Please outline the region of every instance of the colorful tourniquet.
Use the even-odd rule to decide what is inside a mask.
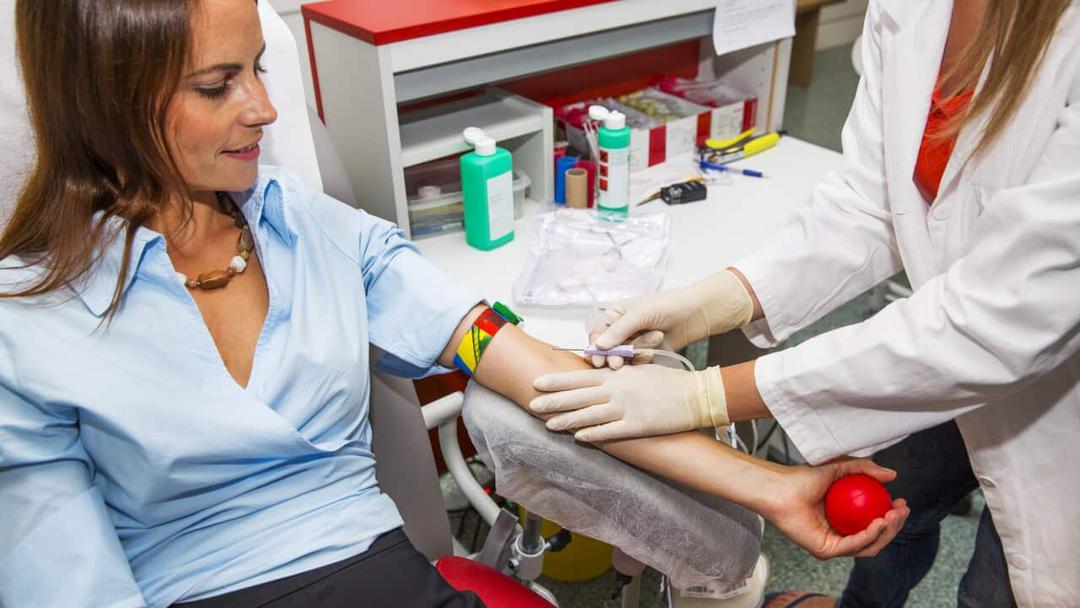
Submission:
[[[454,359],[454,365],[472,377],[481,357],[496,333],[507,323],[506,319],[493,309],[487,308],[479,315],[463,338],[458,346]]]

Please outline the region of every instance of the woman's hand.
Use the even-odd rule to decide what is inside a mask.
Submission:
[[[826,559],[842,556],[866,557],[875,555],[896,536],[910,512],[904,499],[896,499],[884,517],[876,519],[863,531],[850,536],[843,536],[830,527],[824,513],[825,495],[831,484],[845,474],[864,473],[882,482],[888,482],[896,477],[896,472],[878,465],[867,459],[841,459],[816,467],[804,465],[784,468],[781,474],[783,479],[768,507],[762,510],[762,514],[786,536],[818,559]]]
[[[749,323],[754,313],[754,300],[742,282],[730,271],[723,271],[684,288],[673,289],[618,302],[599,311],[588,321],[589,343],[601,349],[608,349],[621,344],[632,344],[637,348],[657,348],[662,346],[671,350],[679,350],[691,343],[711,335],[721,334]],[[615,370],[624,363],[621,357],[607,357],[606,363]],[[605,365],[605,357],[594,356],[591,363],[598,368]]]

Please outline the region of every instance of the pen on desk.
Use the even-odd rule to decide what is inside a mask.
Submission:
[[[702,169],[724,172],[728,172],[735,173],[751,177],[761,178],[765,177],[763,173],[759,171],[748,169],[737,168],[724,165],[719,165],[705,161],[700,161],[699,164]]]

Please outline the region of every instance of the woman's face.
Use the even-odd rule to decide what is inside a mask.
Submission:
[[[265,48],[256,6],[254,0],[203,0],[198,3],[193,16],[192,52],[178,91],[167,109],[167,144],[184,180],[192,194],[209,191],[242,191],[250,187],[256,178],[263,127],[273,122],[277,114],[267,95],[260,76],[260,59]]]

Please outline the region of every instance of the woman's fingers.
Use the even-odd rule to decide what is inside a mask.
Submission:
[[[881,466],[869,459],[861,458],[855,459],[843,460],[837,462],[838,476],[860,473],[868,475],[881,482],[886,483],[895,479],[898,473],[894,470]]]
[[[890,542],[891,542],[900,531],[906,519],[910,512],[906,505],[906,501],[899,499],[893,502],[893,509],[888,512],[884,517],[874,521],[880,521],[884,522],[884,528],[882,532],[874,542],[864,549],[854,555],[858,557],[870,557],[875,555],[879,552]]]
[[[534,388],[542,392],[562,391],[597,386],[603,383],[607,376],[612,371],[603,369],[577,370],[569,372],[542,375],[536,378],[533,383]]]
[[[552,431],[565,431],[600,425],[618,420],[621,416],[621,412],[613,407],[607,402],[577,410],[557,415],[549,419],[546,423],[547,428]]]
[[[610,398],[609,390],[602,386],[593,386],[589,387],[558,392],[542,395],[532,400],[529,404],[529,408],[533,413],[542,414],[570,411],[593,405],[607,402]]]

